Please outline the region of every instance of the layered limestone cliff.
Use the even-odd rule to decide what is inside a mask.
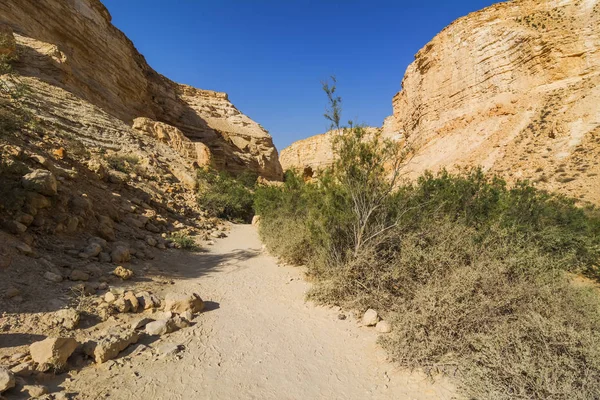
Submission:
[[[512,181],[526,178],[543,188],[600,203],[600,47],[600,2],[596,0],[516,0],[497,4],[459,19],[443,30],[415,56],[415,61],[408,67],[402,83],[402,90],[393,98],[393,115],[384,122],[383,131],[385,136],[398,140],[405,140],[413,146],[415,155],[408,167],[411,176],[415,177],[426,170],[451,169],[479,165]],[[328,140],[319,135],[296,143],[283,150],[281,160],[285,168],[291,165],[301,168],[332,163]]]
[[[521,0],[498,4],[455,21],[418,52],[413,63],[407,69],[400,92],[393,99],[393,132],[406,136],[416,149],[416,155],[410,166],[413,176],[425,170],[480,165],[511,180],[528,179],[545,188],[600,203],[600,107],[600,3],[596,0]]]
[[[13,29],[20,61],[16,65],[18,71],[27,81],[37,96],[36,101],[54,107],[53,114],[64,114],[76,124],[82,124],[82,116],[70,115],[71,103],[53,97],[51,88],[67,92],[79,100],[101,109],[114,118],[131,126],[136,118],[142,117],[170,126],[179,131],[191,142],[200,142],[208,147],[211,162],[215,167],[235,172],[251,170],[268,179],[281,179],[281,172],[277,152],[267,131],[235,108],[225,93],[197,89],[173,82],[151,69],[126,36],[111,24],[110,14],[99,0],[5,0],[0,3],[0,24]],[[197,161],[193,157],[189,163]]]

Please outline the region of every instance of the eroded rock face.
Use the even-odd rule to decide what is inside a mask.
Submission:
[[[596,161],[600,154],[600,56],[600,2],[596,0],[577,1],[515,0],[494,5],[456,20],[416,54],[415,61],[407,68],[402,84],[402,90],[393,98],[393,114],[383,122],[383,137],[407,142],[414,148],[415,154],[408,166],[409,176],[415,178],[426,170],[455,169],[462,167],[480,166],[513,182],[519,179],[528,179],[543,188],[600,204],[600,165]],[[325,134],[298,141],[282,151],[280,159],[283,168],[312,169],[333,163],[330,135]]]
[[[282,174],[277,152],[267,131],[235,108],[225,93],[197,89],[173,82],[151,69],[126,36],[112,25],[110,14],[99,0],[52,0],[41,2],[34,0],[7,0],[0,3],[0,25],[5,25],[4,31],[14,31],[19,55],[18,72],[41,83],[35,88],[38,95],[52,97],[58,96],[45,88],[45,83],[65,90],[77,98],[97,107],[130,126],[136,118],[143,117],[162,122],[177,129],[193,143],[204,143],[209,149],[215,167],[236,172],[251,170],[266,178],[281,179]],[[47,105],[65,109],[64,117],[80,122],[83,118],[81,112],[70,114],[74,104],[52,99]],[[35,87],[37,82],[27,82]],[[103,132],[94,132],[101,136]]]
[[[415,60],[408,68],[402,82],[402,90],[393,99],[394,115],[386,131],[412,142],[417,152],[410,165],[413,177],[428,169],[435,170],[445,167],[480,165],[511,180],[526,178],[538,183],[541,187],[600,203],[600,166],[595,162],[600,154],[600,111],[597,105],[600,100],[600,37],[600,3],[594,0],[575,1],[520,0],[497,4],[459,19],[446,28],[416,54]]]

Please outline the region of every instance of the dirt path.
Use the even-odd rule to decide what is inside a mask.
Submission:
[[[279,267],[274,258],[261,252],[261,244],[255,229],[250,226],[234,226],[228,238],[220,240],[209,253],[191,255],[185,261],[177,260],[173,266],[181,276],[174,285],[175,290],[198,292],[207,301],[210,308],[195,319],[196,325],[169,335],[151,344],[146,350],[134,349],[135,356],[126,355],[115,362],[86,368],[63,384],[67,391],[80,393],[78,398],[159,399],[429,399],[450,399],[452,391],[449,382],[439,381],[432,385],[423,375],[399,371],[386,361],[384,352],[376,344],[376,334],[371,328],[359,328],[353,319],[339,320],[337,311],[304,302],[304,296],[309,284],[302,280],[302,272],[299,268]],[[158,349],[166,344],[184,345],[184,349],[176,356],[163,357]]]

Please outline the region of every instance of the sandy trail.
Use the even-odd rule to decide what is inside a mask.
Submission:
[[[354,319],[339,320],[335,310],[305,302],[304,297],[309,285],[303,280],[301,268],[279,267],[274,258],[261,252],[261,244],[254,226],[238,225],[233,227],[228,238],[220,240],[209,253],[194,254],[183,260],[177,260],[173,266],[182,276],[170,289],[198,293],[208,302],[209,310],[195,318],[196,325],[163,337],[137,356],[126,355],[115,362],[86,368],[62,384],[70,392],[78,392],[78,398],[162,399],[432,399],[452,399],[452,385],[443,380],[432,383],[421,374],[400,371],[385,360],[385,353],[376,344],[377,334],[371,328],[360,328]],[[186,346],[176,357],[163,357],[153,351],[166,343]]]

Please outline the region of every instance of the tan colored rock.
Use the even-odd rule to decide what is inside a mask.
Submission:
[[[363,326],[374,326],[378,323],[379,319],[378,313],[374,310],[372,309],[368,309],[364,314],[361,321]]]
[[[136,343],[139,339],[139,333],[134,330],[127,330],[118,329],[103,333],[101,339],[86,342],[83,347],[85,353],[94,358],[95,362],[99,364],[115,358],[118,354],[124,350],[130,345]]]
[[[9,26],[5,25],[0,25],[0,55],[8,57],[9,59],[13,58],[17,56],[17,50],[15,38],[12,30]]]
[[[122,145],[124,137],[131,134],[130,122],[141,116],[173,126],[193,143],[202,143],[204,147],[195,152],[205,157],[210,153],[213,164],[218,168],[236,172],[250,170],[270,179],[282,179],[277,151],[267,130],[235,108],[225,93],[204,90],[178,84],[153,71],[143,57],[121,31],[112,25],[110,14],[99,0],[78,1],[73,4],[59,0],[40,1],[34,0],[5,0],[0,3],[0,24],[6,24],[19,34],[14,36],[21,51],[20,64],[27,68],[30,86],[45,89],[36,91],[39,95],[48,96],[45,84],[49,82],[82,99],[71,104],[68,96],[50,103],[61,117],[61,123],[68,119],[79,123],[86,103],[101,110],[102,116],[94,115],[94,124],[74,125],[87,137],[112,135],[111,128],[124,134],[114,136]],[[192,168],[186,171],[193,176]],[[70,38],[82,38],[75,42]]]
[[[125,268],[121,266],[117,266],[113,272],[113,276],[114,275],[124,280],[127,280],[131,278],[134,274],[132,270]]]
[[[21,182],[24,188],[31,191],[39,193],[43,195],[50,196],[55,196],[57,193],[57,182],[55,177],[50,171],[38,169],[30,173],[23,176]]]
[[[117,246],[111,253],[111,261],[114,263],[121,263],[130,261],[131,258],[130,249],[124,246]]]
[[[381,333],[387,333],[391,332],[392,328],[391,324],[388,321],[382,320],[378,322],[377,323],[375,327],[376,331],[380,332]]]
[[[15,385],[15,378],[13,372],[8,369],[5,367],[0,366],[0,394],[9,389],[13,388]]]
[[[140,308],[140,303],[134,292],[130,291],[126,291],[123,295],[123,299],[127,301],[131,304],[131,310],[132,312],[136,312],[141,311]]]
[[[76,328],[80,321],[80,314],[77,310],[70,308],[66,309],[63,309],[56,312],[52,315],[54,325],[61,325],[67,329],[71,330]]]
[[[153,336],[161,336],[173,332],[178,329],[173,320],[171,319],[163,319],[150,322],[145,325],[145,330],[146,334]]]
[[[201,312],[204,308],[204,303],[198,294],[194,293],[190,295],[177,293],[168,293],[165,297],[165,304],[164,311],[170,311],[174,313],[181,314],[187,311],[191,311],[192,313]]]
[[[66,365],[67,360],[77,347],[78,345],[77,340],[70,338],[47,338],[45,340],[33,343],[29,348],[30,353],[33,361],[40,365],[41,369],[51,369],[60,370]]]

